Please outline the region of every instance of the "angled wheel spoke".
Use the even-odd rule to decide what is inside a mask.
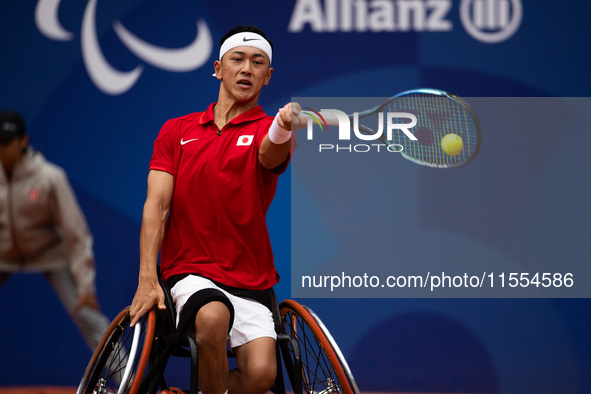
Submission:
[[[154,335],[155,323],[155,312],[151,312],[139,322],[140,329],[129,327],[129,311],[127,307],[115,319],[105,334],[90,362],[79,386],[77,394],[114,394],[118,393],[125,394],[136,394],[140,384],[135,379],[143,377],[149,356]]]
[[[355,381],[340,351],[325,327],[316,315],[308,309],[291,300],[286,300],[281,305],[281,313],[286,333],[296,338],[302,365],[302,387],[309,394],[359,394]],[[290,356],[295,360],[295,350],[290,346]],[[293,379],[295,375],[292,371],[288,371],[294,385]],[[291,365],[298,365],[295,361]]]

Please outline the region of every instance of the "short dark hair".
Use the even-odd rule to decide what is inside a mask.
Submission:
[[[271,47],[271,50],[273,50],[273,46],[272,42],[268,39],[263,31],[259,28],[255,26],[247,25],[238,25],[230,30],[221,38],[220,43],[220,49],[223,44],[225,40],[235,34],[243,32],[248,32],[255,33],[260,35],[268,41]]]

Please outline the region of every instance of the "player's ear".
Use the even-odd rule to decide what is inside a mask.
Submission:
[[[274,70],[273,68],[269,68],[269,69],[266,76],[265,80],[264,85],[268,85],[269,82],[271,78],[271,76]]]
[[[214,75],[218,80],[222,80],[221,63],[221,62],[216,60],[214,63],[214,69],[215,73]]]

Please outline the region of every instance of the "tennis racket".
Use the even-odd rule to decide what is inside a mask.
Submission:
[[[409,117],[392,118],[392,122],[396,124],[409,124],[408,130],[417,140],[413,140],[400,129],[394,129],[389,139],[385,125],[377,140],[386,145],[390,150],[395,151],[405,158],[417,164],[435,168],[446,169],[456,168],[465,165],[475,158],[480,148],[481,140],[481,128],[477,115],[471,106],[463,99],[455,95],[437,89],[417,89],[399,93],[373,108],[357,113],[357,119],[367,118],[373,115],[379,116],[382,112],[382,122],[386,120],[387,113],[403,113],[415,115],[416,123]],[[357,121],[359,132],[368,135],[375,135],[379,133]],[[331,125],[338,125],[338,119],[326,117],[325,123]],[[354,126],[354,114],[348,115],[352,129]]]

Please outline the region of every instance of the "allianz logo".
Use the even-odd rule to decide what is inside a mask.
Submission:
[[[357,32],[448,32],[454,29],[453,22],[448,18],[453,9],[453,0],[296,0],[287,31],[298,34],[307,27],[314,33]],[[477,40],[486,43],[497,43],[507,40],[516,33],[520,26],[523,12],[521,0],[460,0],[460,21],[467,33]]]
[[[156,46],[143,40],[132,33],[119,21],[113,21],[113,28],[116,34],[126,48],[142,61],[160,69],[173,72],[188,72],[199,68],[205,64],[210,57],[213,49],[213,40],[207,23],[203,20],[197,20],[197,35],[193,42],[187,46],[179,48],[168,48]],[[97,0],[88,0],[84,11],[80,35],[82,56],[85,67],[90,78],[97,88],[104,93],[110,95],[121,95],[133,87],[143,72],[143,64],[139,64],[131,71],[121,71],[113,67],[105,57],[99,43],[96,25],[96,16]],[[35,12],[35,20],[38,30],[49,39],[60,41],[70,41],[74,38],[74,34],[66,30],[61,24],[58,17],[58,10],[61,0],[38,0]]]

